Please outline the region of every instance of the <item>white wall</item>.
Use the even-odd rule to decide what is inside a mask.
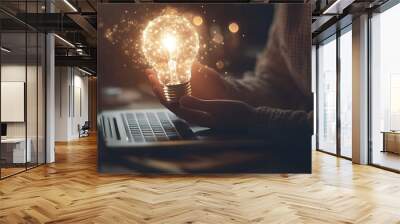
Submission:
[[[26,135],[31,145],[29,146],[32,151],[32,161],[36,162],[36,158],[38,158],[40,163],[44,163],[45,137],[45,132],[44,98],[45,98],[44,94],[45,90],[43,89],[44,83],[43,81],[44,75],[42,71],[42,67],[38,67],[30,65],[26,66],[23,64],[11,63],[13,64],[3,64],[1,67],[1,82],[24,82],[26,86],[26,105],[22,107],[20,112],[25,113],[26,111],[26,120],[22,122],[7,122],[7,138],[25,138]],[[10,108],[1,108],[2,111],[13,110]],[[7,97],[6,95],[1,97]],[[37,157],[37,153],[40,155]]]
[[[56,67],[56,76],[55,107],[55,141],[67,141],[79,138],[78,125],[83,125],[85,121],[88,121],[88,78],[76,68],[68,67]]]
[[[68,139],[69,126],[68,124],[69,110],[68,112],[69,105],[68,101],[69,101],[68,91],[70,80],[69,71],[67,67],[56,67],[55,70],[55,141],[67,141]]]
[[[1,81],[8,82],[15,82],[13,81],[22,82],[26,82],[25,77],[26,79],[26,71],[28,71],[28,75],[33,74],[33,72],[36,76],[36,67],[30,66],[25,67],[25,64],[21,65],[22,64],[5,64],[1,66]],[[7,133],[8,137],[25,137],[25,130],[26,122],[7,122]],[[26,90],[32,90],[33,92],[28,91],[27,94],[28,100],[27,98],[27,103],[34,101],[32,98],[36,98],[36,89],[30,89],[30,88]],[[28,113],[28,122],[32,122],[34,120],[36,125],[36,114]],[[28,128],[33,126],[33,124],[28,124]],[[8,108],[1,108],[1,110],[5,110]],[[36,82],[32,83],[36,86]],[[29,105],[36,107],[36,103],[35,105]],[[32,84],[30,80],[29,84]]]

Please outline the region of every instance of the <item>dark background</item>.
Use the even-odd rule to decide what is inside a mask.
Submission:
[[[239,77],[245,72],[254,69],[257,55],[263,50],[268,39],[268,33],[273,19],[274,5],[256,4],[144,4],[100,4],[98,16],[99,66],[99,75],[102,81],[103,87],[132,87],[138,83],[146,81],[143,72],[146,66],[140,53],[140,35],[146,24],[159,15],[167,8],[173,8],[190,19],[194,16],[202,16],[203,24],[196,27],[201,37],[201,49],[197,58],[201,63],[216,69],[219,73]],[[213,40],[213,29],[223,36],[224,45],[216,44]],[[228,26],[232,22],[236,22],[240,28],[236,34],[229,32]],[[217,68],[216,64],[220,60],[225,66]],[[107,36],[111,31],[112,35]],[[203,48],[204,43],[207,47]]]
[[[164,10],[173,8],[190,20],[195,16],[202,16],[203,24],[197,27],[200,37],[200,51],[197,58],[201,63],[213,68],[224,75],[240,77],[247,71],[253,71],[258,54],[263,51],[268,40],[268,35],[274,16],[274,5],[268,4],[185,4],[100,4],[98,8],[98,87],[99,93],[98,104],[100,113],[105,110],[132,109],[148,109],[151,104],[148,99],[158,102],[147,82],[144,71],[147,67],[144,57],[140,52],[141,33],[149,21],[162,14]],[[98,155],[99,165],[99,171],[104,172],[129,173],[133,172],[144,173],[169,173],[164,169],[158,169],[142,163],[151,160],[161,161],[183,168],[186,173],[278,173],[282,172],[297,173],[311,173],[311,144],[310,137],[303,133],[299,133],[288,141],[284,138],[268,139],[268,145],[261,145],[257,147],[250,146],[245,150],[240,146],[232,147],[228,149],[212,148],[205,150],[204,146],[199,147],[181,148],[174,145],[167,150],[163,148],[150,150],[146,148],[133,150],[129,149],[109,150],[100,136]],[[215,29],[223,38],[224,45],[217,44],[213,41]],[[238,33],[231,33],[228,28],[230,22],[236,22],[240,28]],[[205,168],[197,168],[198,164],[203,164],[207,162]],[[223,68],[216,65],[221,60],[224,64]],[[293,151],[294,147],[296,152],[294,157]],[[235,160],[229,163],[229,158]]]

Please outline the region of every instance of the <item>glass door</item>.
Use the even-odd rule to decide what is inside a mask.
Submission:
[[[1,121],[3,130],[1,144],[1,174],[3,178],[26,170],[26,164],[31,161],[30,143],[27,142],[26,95],[27,68],[26,63],[27,57],[26,38],[26,34],[23,30],[22,32],[2,32],[1,37],[1,44],[2,48],[1,57]]]
[[[15,23],[7,24],[5,27],[0,27],[0,45],[1,49],[0,66],[0,88],[1,92],[0,103],[1,138],[0,151],[0,179],[4,178],[18,173],[45,163],[45,94],[46,90],[45,81],[45,61],[46,57],[45,48],[46,40],[44,34],[29,25],[15,19],[11,16],[4,14],[0,11],[0,17],[7,18]],[[26,12],[31,13],[44,13],[43,9],[44,1],[20,2],[17,4],[12,4],[0,3],[0,6],[5,6],[9,7],[22,15]],[[1,26],[5,23],[0,23]]]

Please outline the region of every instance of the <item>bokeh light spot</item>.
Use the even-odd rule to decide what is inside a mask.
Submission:
[[[232,33],[237,33],[239,30],[239,25],[235,22],[231,22],[228,27],[229,31]]]
[[[196,16],[192,19],[194,20],[192,21],[194,25],[199,26],[203,24],[203,20],[202,17],[198,16]]]
[[[214,35],[212,39],[212,41],[213,41],[218,44],[220,44],[224,41],[224,37],[219,33],[218,33],[214,34]]]
[[[224,62],[220,60],[216,62],[216,67],[221,70],[224,68]]]

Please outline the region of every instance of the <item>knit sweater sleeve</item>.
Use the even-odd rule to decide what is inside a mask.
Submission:
[[[296,135],[300,134],[303,135],[312,135],[313,131],[313,111],[308,112],[300,110],[290,110],[280,109],[268,107],[257,107],[256,110],[256,114],[252,122],[251,128],[249,127],[251,131],[257,133],[258,135],[267,134],[273,134]]]
[[[239,96],[238,99],[245,101],[255,106],[266,106],[289,109],[304,109],[310,104],[311,94],[310,87],[311,83],[310,78],[310,57],[309,50],[311,37],[309,35],[310,24],[306,21],[309,19],[309,9],[299,8],[304,6],[288,5],[277,6],[273,25],[270,30],[269,37],[266,47],[258,57],[254,71],[246,73],[241,79],[227,78],[227,82],[233,94]]]

